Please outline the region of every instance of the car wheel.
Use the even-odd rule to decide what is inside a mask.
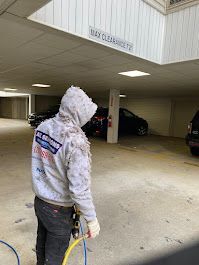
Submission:
[[[146,127],[142,126],[140,126],[137,130],[137,135],[139,136],[143,136],[147,134],[147,132],[148,132]]]
[[[199,156],[199,148],[193,147],[191,147],[190,150],[192,155],[197,156]]]

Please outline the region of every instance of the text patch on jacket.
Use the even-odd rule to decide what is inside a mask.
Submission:
[[[35,139],[38,144],[43,148],[49,151],[54,154],[56,154],[58,151],[62,146],[62,144],[61,144],[47,134],[46,134],[41,131],[36,131],[36,135]]]

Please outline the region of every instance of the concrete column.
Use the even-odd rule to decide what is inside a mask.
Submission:
[[[34,112],[35,112],[35,95],[30,94],[29,97],[29,115]]]
[[[29,111],[29,99],[27,96],[25,99],[25,110],[26,108],[25,118],[28,119]]]
[[[118,132],[119,118],[119,114],[120,96],[120,90],[116,89],[112,89],[110,90],[109,105],[109,120],[111,117],[111,127],[108,126],[107,142],[110,143],[117,143],[118,141]]]

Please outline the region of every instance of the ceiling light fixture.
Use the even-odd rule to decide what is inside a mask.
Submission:
[[[9,88],[4,88],[5,91],[17,91],[19,89]]]
[[[52,85],[44,84],[34,84],[31,86],[36,87],[44,87],[42,88],[50,87]]]
[[[126,98],[127,96],[123,94],[120,94],[120,98]]]
[[[27,97],[30,95],[21,93],[8,92],[4,91],[0,91],[0,97]]]
[[[137,77],[151,75],[148,73],[143,72],[136,70],[133,71],[121,72],[117,74],[128,76],[131,77]]]

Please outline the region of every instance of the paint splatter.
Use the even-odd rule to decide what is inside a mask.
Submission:
[[[91,250],[91,249],[87,247],[88,252],[93,252],[93,250]]]
[[[19,223],[27,219],[25,218],[21,218],[17,220],[16,219],[15,223]]]
[[[27,203],[24,205],[28,208],[33,208],[34,204],[33,206],[33,203]]]
[[[165,237],[166,241],[169,242],[175,242],[180,244],[184,244],[182,243],[184,242],[178,239],[174,239],[167,237]]]

